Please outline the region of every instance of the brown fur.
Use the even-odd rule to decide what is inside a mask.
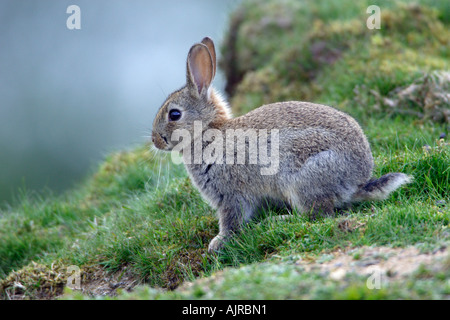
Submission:
[[[260,164],[250,164],[248,160],[244,164],[208,163],[186,164],[187,170],[193,182],[202,194],[217,211],[219,216],[220,232],[210,243],[209,250],[214,251],[220,249],[225,239],[238,230],[244,222],[249,220],[268,205],[283,206],[293,208],[314,218],[318,215],[334,215],[334,209],[356,201],[385,198],[389,193],[401,185],[410,181],[410,177],[401,173],[390,174],[378,179],[371,179],[374,164],[369,144],[360,126],[352,117],[331,107],[307,102],[290,101],[265,105],[237,118],[232,118],[228,105],[210,85],[215,73],[216,57],[212,40],[206,37],[202,42],[193,46],[188,54],[187,65],[186,86],[170,95],[160,109],[153,123],[152,140],[157,148],[168,151],[172,150],[178,142],[170,139],[175,129],[185,129],[194,137],[191,142],[193,149],[196,142],[201,144],[203,151],[207,145],[201,136],[194,136],[194,121],[202,121],[203,132],[209,129],[219,130],[225,136],[230,129],[268,129],[267,144],[275,143],[273,129],[279,131],[279,171],[272,175],[262,175]],[[181,110],[183,117],[177,121],[169,121],[168,114],[173,109]],[[249,152],[248,142],[244,149]]]

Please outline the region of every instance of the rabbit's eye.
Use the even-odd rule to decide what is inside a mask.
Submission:
[[[169,116],[169,120],[172,121],[178,121],[181,117],[181,111],[177,109],[172,109],[171,111],[170,109]]]

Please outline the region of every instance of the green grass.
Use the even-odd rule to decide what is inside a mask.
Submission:
[[[403,283],[390,283],[379,289],[371,289],[366,285],[367,277],[351,274],[347,275],[343,280],[331,280],[326,278],[318,272],[305,272],[304,268],[296,265],[294,261],[273,262],[246,265],[239,268],[227,269],[223,272],[217,274],[213,277],[198,281],[191,286],[180,290],[166,292],[145,286],[138,287],[133,293],[123,293],[114,299],[235,299],[260,300],[283,299],[335,299],[358,300],[364,299],[368,300],[389,299],[438,299],[448,296],[450,288],[446,280],[450,276],[448,267],[443,273],[435,274],[424,268],[412,275]],[[86,297],[71,291],[65,298],[70,299],[85,299]]]
[[[136,190],[142,190],[156,184],[154,173],[158,162],[148,163],[142,154],[147,154],[147,150],[141,147],[130,153],[123,152],[109,156],[94,176],[77,189],[61,197],[45,196],[33,194],[22,193],[18,200],[17,204],[2,210],[0,214],[0,268],[0,277],[5,277],[11,270],[19,268],[32,260],[39,259],[46,259],[48,255],[56,254],[60,249],[66,247],[81,234],[93,227],[93,221],[104,218],[108,211],[120,207],[125,199]]]
[[[26,200],[21,207],[21,231],[12,232],[12,228],[18,230],[18,215],[13,218],[16,224],[2,224],[2,235],[10,236],[2,242],[2,258],[9,252],[22,252],[22,260],[9,257],[19,267],[32,259],[48,265],[55,262],[66,267],[70,265],[85,266],[86,272],[93,269],[105,269],[112,273],[130,269],[135,278],[151,287],[174,289],[186,280],[191,281],[199,277],[206,277],[227,267],[236,267],[265,261],[274,256],[288,257],[294,255],[316,256],[322,253],[350,247],[380,245],[397,246],[420,245],[425,250],[431,251],[446,244],[450,235],[449,184],[450,151],[448,145],[441,142],[426,152],[421,149],[415,151],[405,150],[390,157],[376,157],[378,172],[402,171],[414,175],[415,181],[409,187],[393,194],[389,200],[382,202],[365,203],[354,207],[342,216],[312,221],[298,214],[285,221],[275,221],[269,218],[277,213],[271,212],[254,223],[246,225],[243,231],[231,240],[220,255],[207,255],[206,250],[209,242],[218,231],[217,222],[212,211],[191,184],[183,171],[173,172],[170,179],[161,177],[162,188],[156,189],[148,182],[144,188],[123,189],[121,195],[112,197],[108,192],[102,195],[90,193],[84,194],[84,201],[70,203],[60,199],[47,200],[42,199]],[[113,180],[121,184],[128,184],[135,179],[133,173],[136,168],[131,165],[118,169]],[[342,231],[341,226],[346,220],[361,223],[362,227],[353,232]],[[102,165],[103,169],[121,158],[123,154],[109,158],[109,163]],[[103,207],[103,211],[90,209],[85,201],[98,204],[98,208]],[[101,177],[96,177],[91,183],[103,183]],[[16,245],[14,250],[8,251],[7,243]],[[149,162],[135,161],[141,166],[148,166]],[[130,158],[143,149],[130,152]],[[154,161],[163,160],[154,155]],[[154,171],[160,171],[155,164]]]
[[[141,285],[131,293],[121,292],[119,299],[435,299],[449,297],[449,262],[444,262],[438,271],[424,267],[401,281],[394,281],[378,290],[370,290],[366,285],[366,277],[351,273],[341,280],[333,280],[317,270],[305,271],[295,260],[325,261],[335,252],[368,246],[417,247],[423,252],[435,252],[450,245],[450,144],[438,137],[444,133],[448,137],[449,123],[396,112],[380,106],[374,91],[382,98],[394,98],[398,88],[407,86],[428,72],[448,70],[448,48],[445,44],[449,21],[446,1],[418,1],[423,5],[416,9],[391,1],[381,3],[386,28],[376,35],[358,27],[365,16],[366,3],[345,1],[345,5],[329,5],[328,1],[302,2],[295,1],[269,2],[257,7],[249,0],[230,20],[230,34],[236,32],[234,54],[242,81],[237,84],[232,100],[234,111],[239,114],[265,102],[288,99],[302,99],[330,104],[351,114],[360,122],[372,146],[376,165],[375,177],[390,172],[403,172],[414,176],[413,183],[395,192],[386,201],[357,204],[337,217],[312,221],[295,212],[289,220],[279,221],[272,218],[279,213],[269,211],[232,238],[220,254],[207,254],[208,242],[218,233],[218,223],[214,212],[191,184],[183,167],[172,164],[169,155],[162,155],[145,146],[111,154],[80,186],[62,196],[28,194],[24,192],[15,203],[0,210],[0,297],[5,298],[52,298],[61,294],[70,275],[66,268],[73,265],[81,268],[82,284],[87,285],[114,276],[118,279],[131,279]],[[308,49],[318,39],[324,42],[326,50],[340,51],[334,62],[327,63],[318,62]],[[85,299],[90,297],[75,291],[66,293],[65,298]],[[266,32],[267,38],[255,37],[253,33]],[[357,251],[352,255],[356,261],[360,255]],[[193,281],[191,286],[182,286],[187,281]],[[221,50],[227,51],[228,39]],[[220,64],[227,66],[226,58]],[[439,35],[429,33],[438,30]]]

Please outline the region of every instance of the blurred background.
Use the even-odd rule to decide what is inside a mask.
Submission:
[[[224,36],[228,15],[240,0],[217,1],[197,0],[182,1],[116,0],[46,0],[32,1],[0,0],[0,205],[13,201],[19,189],[28,191],[49,189],[58,194],[82,180],[106,154],[118,149],[125,149],[148,140],[154,115],[168,94],[182,86],[185,80],[185,59],[190,46],[207,35],[213,38],[218,46]],[[68,30],[66,22],[71,15],[65,12],[70,5],[78,5],[81,11],[81,30]],[[214,86],[223,92],[224,80],[219,69]]]

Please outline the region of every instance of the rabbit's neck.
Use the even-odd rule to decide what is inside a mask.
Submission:
[[[232,119],[232,115],[231,110],[229,105],[219,92],[217,92],[214,88],[210,88],[210,90],[211,90],[209,99],[214,106],[216,111],[216,114],[214,120],[210,123],[209,127],[218,129],[222,127],[228,120]]]

